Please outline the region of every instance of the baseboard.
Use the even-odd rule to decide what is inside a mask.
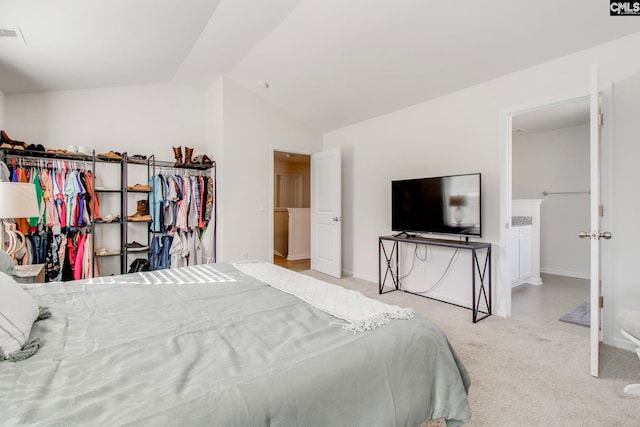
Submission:
[[[373,277],[366,275],[356,273],[347,271],[345,269],[345,273],[349,273],[352,277],[370,282],[372,282],[375,284],[379,283],[378,282],[378,278],[377,277]]]
[[[585,279],[590,279],[589,273],[577,272],[558,269],[548,268],[541,268],[540,272],[544,273],[557,275],[576,278]]]
[[[287,256],[287,260],[293,261],[297,260],[310,259],[310,254],[303,254],[299,255],[289,255]]]
[[[537,285],[535,286],[542,285],[542,282],[543,283],[540,277],[534,278],[530,277],[525,279],[520,279],[516,281],[511,283],[511,288],[514,288],[521,285],[526,284]]]
[[[622,338],[614,337],[613,340],[613,345],[616,347],[635,352],[637,346],[632,343],[628,340]]]

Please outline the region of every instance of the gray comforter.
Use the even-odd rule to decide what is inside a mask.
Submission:
[[[471,419],[467,396],[469,377],[443,334],[432,322],[418,316],[410,320],[395,320],[372,331],[354,334],[343,330],[334,317],[235,269],[232,265],[218,264],[142,273],[59,284],[31,285],[29,291],[42,306],[49,306],[54,316],[35,324],[30,338],[40,337],[43,344],[38,353],[23,362],[0,362],[0,425],[35,424],[39,425],[248,426],[418,426],[426,420],[445,417],[453,424]]]

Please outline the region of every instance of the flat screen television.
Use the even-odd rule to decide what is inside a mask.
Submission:
[[[431,233],[472,237],[481,237],[481,173],[392,181],[391,195],[392,199],[392,228],[393,232],[416,233]]]

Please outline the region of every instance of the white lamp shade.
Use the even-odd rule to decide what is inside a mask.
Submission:
[[[9,218],[25,218],[36,217],[40,215],[37,199],[35,185],[30,183],[0,182],[0,219]]]

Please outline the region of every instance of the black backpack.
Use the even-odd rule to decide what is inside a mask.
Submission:
[[[134,260],[130,266],[128,273],[134,273],[142,271],[149,271],[150,269],[150,264],[148,260],[142,258],[138,258]]]

